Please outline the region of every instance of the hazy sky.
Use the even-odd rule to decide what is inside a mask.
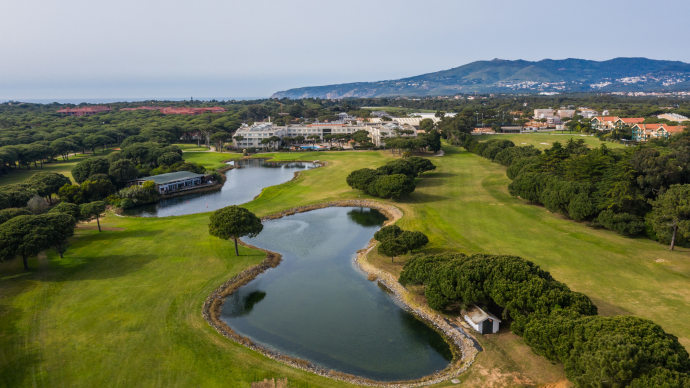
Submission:
[[[476,60],[497,58],[530,60],[573,57],[599,60],[622,56],[641,56],[690,62],[690,0],[600,0],[596,1],[434,0],[407,1],[247,0],[117,0],[1,0],[0,5],[0,99],[92,98],[261,97],[286,88],[321,84],[392,79],[450,68]]]

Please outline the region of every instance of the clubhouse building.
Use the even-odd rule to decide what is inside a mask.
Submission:
[[[162,195],[171,194],[190,190],[215,184],[211,176],[184,171],[175,172],[162,174],[140,178],[133,180],[133,184],[142,185],[146,182],[150,181],[154,183],[157,191]]]

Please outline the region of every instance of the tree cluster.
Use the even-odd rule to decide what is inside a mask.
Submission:
[[[370,195],[381,198],[391,198],[397,200],[415,190],[415,178],[426,172],[436,168],[430,160],[419,157],[407,157],[394,160],[374,170],[367,168],[356,170],[351,172],[346,179],[349,186],[355,189],[361,190]]]
[[[442,253],[433,255],[417,255],[405,264],[399,280],[403,284],[424,284],[427,301],[432,308],[443,310],[478,305],[494,311],[500,311],[503,318],[510,322],[511,330],[524,338],[536,353],[564,364],[567,377],[579,387],[598,386],[620,387],[624,386],[653,387],[657,386],[682,387],[689,382],[690,359],[687,352],[674,336],[668,334],[651,321],[629,316],[605,317],[597,316],[597,309],[587,296],[573,291],[533,263],[515,256],[475,254],[470,256],[454,253]]]
[[[395,225],[390,225],[382,228],[374,234],[374,238],[380,242],[378,249],[379,253],[389,257],[394,261],[395,256],[400,256],[425,246],[429,242],[428,238],[424,233],[417,231],[411,231],[403,230]]]
[[[512,181],[509,186],[510,193],[577,221],[585,221],[630,236],[646,234],[650,238],[673,245],[686,244],[690,241],[690,213],[683,198],[687,197],[690,172],[690,134],[675,135],[668,141],[651,143],[624,149],[610,149],[605,145],[592,149],[588,148],[582,140],[570,140],[564,145],[556,142],[542,153],[532,147],[516,147],[511,141],[495,139],[483,142],[477,141],[475,137],[463,134],[456,141],[469,151],[507,166],[507,175]]]

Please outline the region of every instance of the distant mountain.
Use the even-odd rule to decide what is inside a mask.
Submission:
[[[412,96],[430,96],[475,93],[528,93],[551,92],[615,92],[690,91],[690,64],[678,61],[653,60],[645,58],[616,58],[605,61],[597,61],[578,59],[553,60],[549,59],[534,62],[522,60],[505,60],[477,61],[456,68],[395,80],[372,82],[362,82],[297,88],[274,93],[272,98],[336,98],[359,97]]]

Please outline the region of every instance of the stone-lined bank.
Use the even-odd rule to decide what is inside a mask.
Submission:
[[[415,303],[409,292],[399,284],[393,275],[374,266],[366,260],[366,255],[377,245],[372,239],[366,248],[357,252],[356,265],[371,278],[378,279],[379,284],[388,289],[403,308],[412,313],[440,333],[450,346],[453,353],[453,359],[447,367],[436,373],[414,380],[382,382],[324,368],[302,359],[291,357],[257,344],[232,330],[220,317],[222,304],[225,298],[266,270],[278,265],[282,259],[280,254],[244,244],[250,247],[262,250],[267,254],[266,259],[259,264],[243,271],[227,281],[209,296],[203,306],[203,317],[221,334],[268,357],[295,367],[327,377],[360,385],[395,387],[407,387],[433,384],[453,378],[468,368],[474,360],[477,351],[466,334],[459,331],[448,323],[442,316],[429,308]],[[267,220],[280,218],[298,213],[329,207],[364,207],[376,209],[387,217],[386,224],[394,223],[403,216],[402,211],[395,206],[371,200],[340,200],[293,208],[261,218]]]

